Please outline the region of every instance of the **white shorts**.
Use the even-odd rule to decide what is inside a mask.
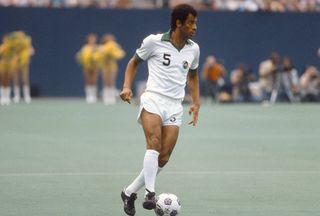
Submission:
[[[155,114],[159,115],[161,117],[163,126],[169,125],[173,125],[180,126],[182,123],[183,108],[182,104],[182,100],[177,99],[173,99],[153,92],[145,92],[141,95],[140,100],[140,107],[137,120],[140,124],[141,122],[140,118],[142,109],[144,109],[149,112]]]

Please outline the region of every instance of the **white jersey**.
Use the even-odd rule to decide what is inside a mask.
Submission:
[[[170,42],[170,32],[166,32],[166,33],[154,35],[150,35],[143,40],[141,47],[136,50],[136,56],[142,60],[147,60],[149,75],[148,77],[146,91],[154,92],[175,99],[184,99],[185,91],[184,89],[186,85],[188,70],[195,70],[198,68],[200,51],[198,44],[189,39],[183,48],[179,50]]]

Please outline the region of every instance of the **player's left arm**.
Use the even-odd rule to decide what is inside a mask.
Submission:
[[[187,82],[190,94],[192,99],[192,103],[189,110],[189,115],[192,115],[192,120],[188,123],[191,124],[195,127],[198,121],[198,115],[200,107],[200,99],[199,86],[199,82],[198,69],[191,70],[190,68],[188,75],[188,80]]]

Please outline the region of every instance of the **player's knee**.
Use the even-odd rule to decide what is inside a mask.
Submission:
[[[161,142],[160,137],[156,136],[150,136],[148,139],[148,147],[152,149],[154,149],[160,152],[161,150]]]

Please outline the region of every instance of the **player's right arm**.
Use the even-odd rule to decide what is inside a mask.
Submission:
[[[133,95],[132,90],[132,84],[136,74],[137,68],[139,63],[148,59],[152,54],[152,52],[154,48],[154,35],[150,35],[144,39],[140,47],[136,50],[136,54],[129,61],[126,68],[125,74],[125,78],[124,82],[123,89],[120,94],[121,99],[128,102],[129,103],[131,103],[131,99]]]
[[[129,61],[126,68],[124,81],[123,88],[120,94],[121,99],[126,102],[131,103],[131,99],[133,95],[132,90],[132,84],[136,74],[137,68],[139,63],[139,59],[135,56],[129,60]]]

